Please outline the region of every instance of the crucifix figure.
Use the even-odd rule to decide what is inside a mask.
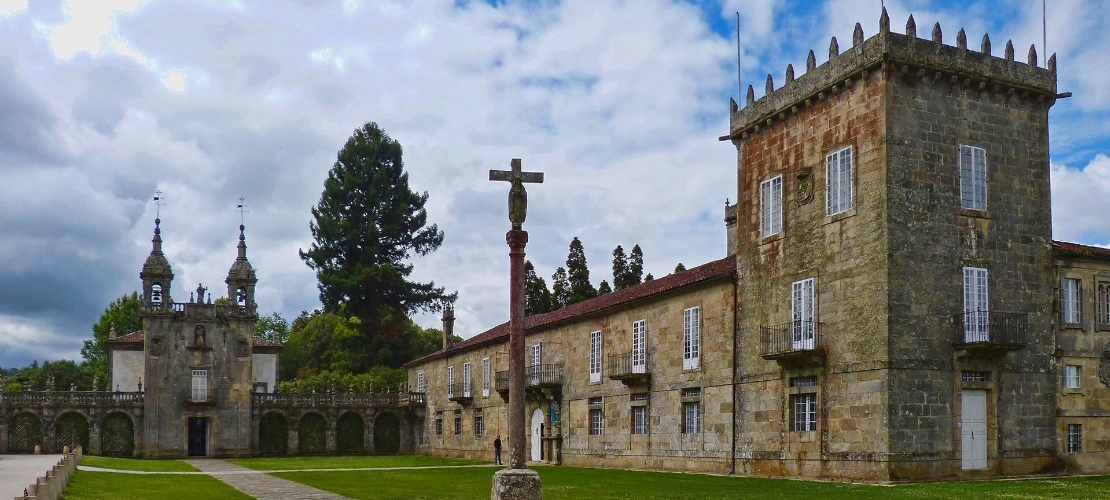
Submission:
[[[508,199],[509,218],[514,230],[520,230],[526,218],[527,208],[527,193],[522,183],[542,183],[544,175],[542,172],[522,172],[520,159],[512,159],[510,171],[489,170],[489,181],[506,181],[511,183]]]
[[[506,233],[510,259],[509,385],[508,433],[509,457],[508,468],[495,472],[491,498],[499,500],[534,499],[542,498],[542,489],[538,473],[526,468],[525,443],[526,439],[525,424],[524,370],[525,364],[524,339],[524,251],[529,234],[521,228],[527,214],[527,195],[523,183],[543,183],[543,172],[521,172],[521,159],[512,159],[510,171],[491,170],[488,177],[492,181],[506,181],[511,183],[508,199],[509,219],[513,228]]]

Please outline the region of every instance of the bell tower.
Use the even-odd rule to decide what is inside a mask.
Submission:
[[[255,292],[255,286],[257,282],[256,274],[247,258],[244,230],[246,226],[239,224],[240,231],[237,256],[229,271],[228,275],[225,281],[228,286],[228,297],[230,302],[238,307],[239,314],[250,315],[256,315]]]
[[[152,241],[152,249],[142,268],[140,275],[143,285],[143,307],[147,310],[158,310],[171,307],[172,303],[170,290],[173,278],[171,266],[162,251],[162,240],[160,234],[160,218],[156,218],[154,234]]]

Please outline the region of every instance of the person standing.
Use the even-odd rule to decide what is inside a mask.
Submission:
[[[495,465],[502,465],[501,456],[502,448],[502,444],[499,433],[495,439],[493,443],[495,456]]]

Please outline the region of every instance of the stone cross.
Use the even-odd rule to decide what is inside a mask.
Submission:
[[[543,183],[544,174],[540,172],[522,172],[520,159],[511,159],[511,171],[489,170],[489,181],[506,181],[512,184],[508,198],[509,217],[513,229],[520,230],[523,222],[525,221],[527,209],[527,193],[522,183]]]

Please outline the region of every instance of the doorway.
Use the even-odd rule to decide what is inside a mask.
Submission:
[[[987,467],[987,429],[986,408],[987,398],[985,390],[963,390],[961,401],[961,453],[963,469],[982,469]]]
[[[206,417],[188,417],[188,456],[208,456],[209,423],[209,419]]]
[[[542,433],[544,421],[544,412],[540,409],[536,409],[533,414],[531,420],[531,455],[530,460],[535,461],[540,461],[543,459],[542,454]]]

